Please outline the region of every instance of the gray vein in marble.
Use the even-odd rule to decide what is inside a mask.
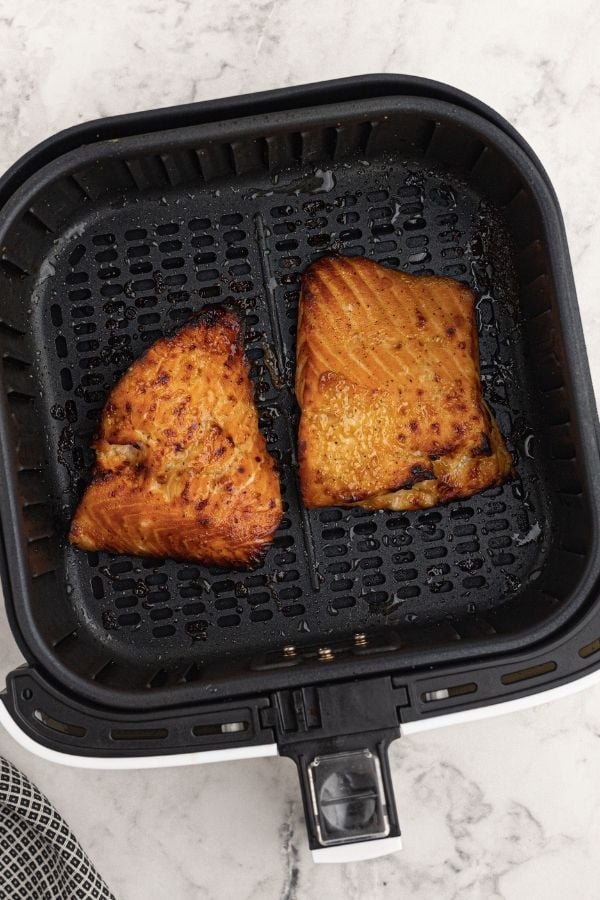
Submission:
[[[300,871],[298,863],[299,859],[299,853],[295,842],[296,838],[296,815],[297,803],[290,800],[286,818],[279,831],[282,852],[285,858],[285,877],[283,886],[280,893],[280,900],[297,900],[299,888]]]

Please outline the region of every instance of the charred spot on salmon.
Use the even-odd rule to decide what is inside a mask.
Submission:
[[[450,326],[446,328],[446,332],[447,336],[452,337],[456,334],[456,328],[452,326]]]
[[[410,420],[412,421],[409,421],[409,426],[410,430],[414,433],[416,433],[419,429],[418,423],[414,420]]]
[[[229,318],[229,314],[222,306],[216,305],[207,306],[194,317],[197,322],[208,328],[214,328],[221,325],[225,318]]]
[[[156,379],[156,383],[161,385],[168,384],[170,380],[170,376],[165,372],[160,372]]]
[[[389,485],[388,490],[392,492],[397,492],[403,490],[408,490],[412,488],[415,483],[415,479],[409,479],[401,482],[396,483]]]
[[[432,451],[437,454],[441,458],[450,455],[454,449],[454,444],[441,445],[436,443],[432,448]]]
[[[415,482],[419,481],[428,480],[435,480],[435,475],[431,469],[426,468],[416,465],[411,468],[411,474],[413,477]]]
[[[92,480],[92,483],[100,483],[108,481],[113,477],[114,473],[111,471],[99,470],[94,473]]]
[[[472,450],[472,456],[490,456],[492,453],[492,445],[489,437],[487,433],[481,432],[481,441],[478,447],[477,447]]]

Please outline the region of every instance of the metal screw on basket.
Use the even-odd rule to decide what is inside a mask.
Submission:
[[[288,645],[283,648],[283,656],[287,658],[292,658],[296,656],[297,652],[295,646],[291,645]]]
[[[355,645],[361,647],[366,646],[368,642],[366,634],[361,632],[362,633],[355,633],[354,637],[354,641]]]
[[[330,648],[326,647],[322,647],[318,649],[318,658],[322,661],[330,661],[334,659],[334,653]]]

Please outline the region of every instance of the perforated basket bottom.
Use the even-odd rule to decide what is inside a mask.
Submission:
[[[252,572],[219,571],[175,562],[82,553],[64,544],[64,580],[82,626],[110,645],[110,654],[142,660],[202,659],[310,642],[394,623],[409,630],[414,623],[467,621],[485,630],[485,612],[520,592],[527,580],[536,576],[551,528],[548,506],[529,457],[532,441],[510,245],[496,212],[465,185],[416,163],[382,160],[283,174],[275,185],[263,176],[160,196],[132,195],[117,207],[98,206],[59,240],[42,272],[32,311],[39,370],[59,528],[64,535],[93,460],[88,449],[107,392],[130,363],[154,340],[175,328],[205,304],[231,299],[245,315],[247,344],[262,427],[281,472],[285,517],[264,563]],[[368,255],[393,268],[448,275],[468,282],[477,292],[483,380],[487,397],[517,459],[518,479],[466,501],[428,511],[402,514],[333,509],[306,512],[299,502],[295,463],[296,406],[291,389],[295,355],[295,331],[300,275],[310,261],[328,251]]]

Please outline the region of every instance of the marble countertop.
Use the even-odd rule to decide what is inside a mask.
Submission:
[[[25,752],[1,731],[0,751],[38,783],[65,816],[120,900],[219,898],[302,900],[316,896],[440,900],[597,898],[600,873],[600,687],[529,711],[401,739],[392,748],[391,759],[405,851],[370,863],[314,867],[307,850],[296,773],[290,761],[273,759],[139,772],[88,772],[53,766]],[[536,0],[524,5],[477,0],[372,0],[365,4],[308,0],[106,0],[94,6],[81,0],[0,0],[0,166],[2,170],[38,141],[71,124],[101,116],[367,72],[406,72],[449,82],[481,98],[506,116],[535,148],[552,178],[564,212],[596,392],[600,392],[600,310],[596,291],[600,232],[596,192],[600,185],[600,6],[593,0]],[[21,661],[2,611],[0,615],[0,678]]]

